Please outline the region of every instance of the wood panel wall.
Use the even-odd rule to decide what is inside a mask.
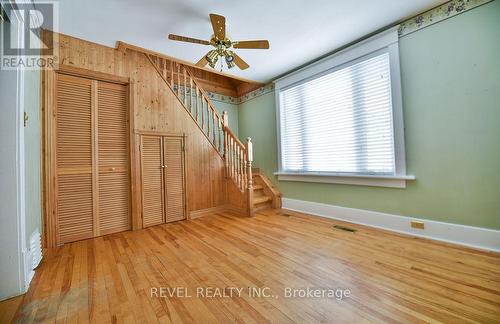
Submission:
[[[139,182],[140,174],[138,160],[139,152],[139,134],[186,135],[186,171],[187,206],[188,214],[221,207],[226,204],[226,185],[224,165],[223,160],[203,134],[172,92],[167,88],[143,53],[128,50],[124,53],[115,49],[65,35],[59,34],[58,40],[59,52],[57,63],[91,71],[95,73],[103,73],[125,78],[129,78],[131,86],[131,100],[133,107],[133,118],[131,122],[133,129],[132,143],[131,148],[132,164],[132,228],[137,229],[142,227],[142,222],[138,216],[140,212],[141,195]],[[42,81],[44,105],[52,104],[50,89],[46,84],[51,82],[52,76],[46,74]],[[45,177],[45,188],[51,185],[51,180]],[[51,126],[49,122],[44,127],[44,132],[50,131]],[[45,152],[53,144],[45,142]],[[45,226],[52,226],[49,218],[45,222]],[[51,31],[44,31],[45,36]]]

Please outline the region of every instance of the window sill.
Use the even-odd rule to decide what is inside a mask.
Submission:
[[[288,172],[276,172],[274,173],[280,181],[291,181],[306,182],[323,183],[346,184],[368,186],[399,188],[406,188],[406,181],[411,180],[415,180],[415,176],[410,175],[392,176],[368,175],[336,175],[320,173],[310,173]]]

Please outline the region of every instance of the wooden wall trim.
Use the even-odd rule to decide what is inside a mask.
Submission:
[[[194,219],[210,215],[214,215],[213,214],[222,212],[226,211],[226,206],[224,205],[220,205],[222,206],[218,206],[204,209],[192,211],[189,214],[189,219]]]
[[[78,67],[62,64],[56,64],[56,72],[81,77],[102,81],[114,83],[125,84],[130,84],[130,78],[115,75],[86,69]]]
[[[258,84],[259,82],[232,75],[226,73],[220,72],[216,70],[204,67],[199,67],[194,64],[190,62],[167,55],[151,50],[124,42],[119,40],[117,43],[116,49],[124,53],[128,50],[132,50],[143,53],[148,54],[159,57],[182,64],[193,68],[199,70],[203,70],[213,74],[219,75],[233,80],[247,83]]]
[[[204,90],[232,97],[239,97],[248,93],[265,85],[264,83],[258,82],[221,72],[210,68],[204,67],[201,68],[190,62],[173,57],[134,45],[119,41],[116,48],[120,52],[125,54],[127,50],[129,50],[160,58],[186,66],[191,71],[194,80],[202,86]]]
[[[91,123],[92,161],[92,193],[93,215],[93,233],[94,237],[100,236],[99,211],[99,170],[98,129],[98,81],[94,79],[92,81],[92,89],[91,110],[92,118]],[[55,137],[54,140],[58,140]]]
[[[142,196],[140,186],[141,181],[140,164],[140,154],[139,149],[140,139],[139,135],[135,133],[135,121],[134,114],[136,101],[134,97],[135,91],[135,82],[130,82],[128,87],[129,95],[129,125],[130,129],[129,133],[130,167],[130,182],[131,188],[130,192],[131,196],[131,218],[132,230],[142,229],[142,214],[141,210],[142,202]]]
[[[178,137],[186,137],[188,136],[184,133],[173,132],[157,131],[156,130],[152,131],[135,129],[134,132],[136,134],[142,135],[159,136]]]
[[[57,76],[53,70],[43,70],[42,75],[43,80],[41,84],[43,97],[42,103],[42,136],[43,140],[42,153],[42,175],[43,179],[42,186],[42,195],[44,203],[44,207],[42,211],[42,240],[44,247],[55,247],[57,244],[57,238],[55,229],[57,228],[57,220],[55,216],[56,187],[55,176],[55,144],[50,139],[54,137],[55,129],[53,117],[55,113],[54,108],[55,96],[55,79]]]

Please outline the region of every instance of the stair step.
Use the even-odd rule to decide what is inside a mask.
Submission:
[[[269,201],[268,203],[262,204],[258,206],[257,205],[254,209],[255,214],[256,213],[263,210],[270,209],[272,208],[272,205]]]
[[[254,195],[253,196],[254,200],[258,198],[264,197],[268,197],[264,194],[264,191],[262,190],[257,190],[259,191],[254,191]]]
[[[272,200],[270,197],[266,196],[263,196],[259,197],[254,197],[253,201],[254,205],[257,205],[263,203],[268,202]]]
[[[256,191],[264,189],[265,188],[261,185],[254,185],[253,188],[254,191]]]

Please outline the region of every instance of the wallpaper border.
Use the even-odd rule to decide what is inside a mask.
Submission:
[[[274,83],[269,83],[240,97],[233,97],[215,93],[207,91],[207,93],[211,100],[217,101],[234,104],[240,104],[247,101],[268,93],[274,91]]]
[[[401,23],[398,32],[399,38],[409,34],[434,24],[472,9],[492,1],[494,0],[452,0],[432,9],[417,15]]]

